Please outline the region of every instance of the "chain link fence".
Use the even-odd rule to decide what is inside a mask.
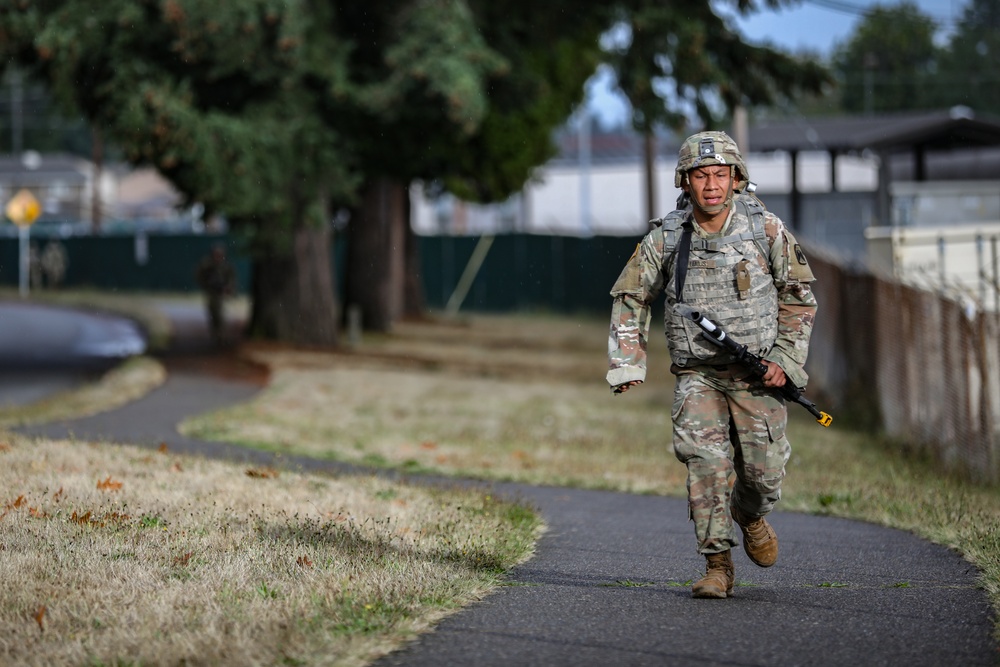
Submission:
[[[929,454],[946,469],[989,484],[1000,482],[1000,314],[973,294],[945,286],[933,290],[880,276],[838,261],[813,249],[809,257],[817,278],[814,287],[820,306],[809,354],[810,394],[828,402],[839,423],[882,432],[909,452]]]

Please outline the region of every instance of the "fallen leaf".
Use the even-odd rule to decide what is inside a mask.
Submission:
[[[168,452],[168,447],[166,443],[162,441],[158,448],[158,452],[164,454]]]
[[[279,475],[278,471],[272,468],[260,468],[256,469],[252,468],[246,470],[246,475],[252,478],[277,478]]]
[[[17,499],[12,503],[12,507],[15,508],[19,508],[26,502],[23,494],[19,495]]]
[[[11,448],[9,444],[4,443],[0,443],[0,452],[5,452],[10,451]]]
[[[421,449],[428,450],[432,450],[436,449],[438,445],[431,441],[425,441],[420,444]]]
[[[181,556],[174,557],[173,562],[174,566],[180,566],[182,567],[187,565],[189,561],[193,554],[193,552],[189,552]]]
[[[34,507],[29,507],[29,512],[33,517],[40,518],[45,518],[48,516],[46,512],[39,510]]]
[[[46,611],[46,606],[42,605],[33,617],[40,629],[40,631],[44,631],[44,626],[43,622]]]
[[[313,563],[307,556],[301,556],[297,558],[297,564],[301,567],[312,567]]]
[[[84,515],[79,515],[75,510],[71,516],[71,520],[78,523],[82,525],[89,524],[91,520],[91,511],[88,510]]]
[[[59,501],[64,492],[63,487],[59,487],[61,488],[54,494],[53,499],[56,503]]]
[[[97,489],[104,491],[113,491],[122,489],[123,484],[124,483],[112,480],[111,476],[108,476],[105,480],[97,482]]]
[[[100,525],[104,526],[106,522],[111,522],[119,525],[123,525],[130,521],[131,517],[130,515],[117,512],[108,512],[103,515]]]
[[[173,472],[183,472],[183,469],[179,462],[174,462],[170,469]]]

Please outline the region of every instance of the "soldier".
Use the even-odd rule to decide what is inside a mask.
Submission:
[[[196,270],[196,279],[205,295],[207,312],[211,336],[216,345],[224,344],[224,298],[235,293],[236,281],[235,271],[226,259],[224,245],[217,244],[212,247],[210,254],[202,259]]]
[[[681,209],[655,221],[611,289],[614,300],[610,332],[608,381],[616,395],[644,382],[651,303],[664,291],[666,304],[665,331],[676,383],[672,413],[674,454],[687,468],[689,514],[694,523],[698,549],[707,559],[706,575],[692,585],[692,595],[697,598],[725,598],[732,594],[735,577],[731,549],[739,544],[733,522],[741,529],[745,553],[757,566],[770,567],[778,558],[778,538],[765,517],[778,501],[790,449],[785,433],[787,415],[784,400],[770,389],[790,381],[803,388],[808,380],[803,368],[817,305],[809,285],[815,279],[801,249],[784,224],[753,196],[747,168],[735,142],[723,132],[703,132],[689,137],[680,147],[674,185],[683,190]],[[768,373],[757,381],[730,354],[704,337],[698,327],[674,308],[684,303],[716,320],[733,339],[764,357]]]

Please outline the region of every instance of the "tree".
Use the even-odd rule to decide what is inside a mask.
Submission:
[[[399,313],[415,310],[415,244],[405,211],[407,184],[419,180],[474,202],[501,201],[522,188],[534,169],[555,154],[551,133],[570,115],[583,96],[583,86],[599,63],[598,37],[607,24],[601,8],[588,7],[569,0],[551,0],[545,3],[517,0],[500,3],[485,0],[469,0],[467,18],[472,24],[461,29],[467,34],[479,35],[495,55],[484,90],[485,114],[475,131],[465,133],[443,132],[421,125],[419,112],[396,116],[389,126],[380,123],[365,130],[385,137],[387,141],[373,146],[366,173],[378,175],[367,190],[364,207],[355,212],[356,224],[352,224],[347,293],[347,300],[360,306],[367,327],[386,331]],[[438,39],[432,32],[452,18],[442,15],[412,26],[407,35],[415,44]],[[378,53],[373,53],[373,66],[378,67]],[[410,294],[408,301],[399,297],[402,292]]]
[[[841,82],[842,105],[845,111],[871,113],[891,111],[926,109],[936,104],[931,92],[939,54],[933,40],[937,27],[933,19],[922,13],[916,5],[908,0],[892,7],[875,6],[866,16],[848,40],[836,48],[833,58],[833,66]]]
[[[421,0],[380,3],[378,13],[359,3],[312,0],[240,0],[210,4],[197,0],[109,0],[95,4],[86,0],[39,2],[16,0],[0,9],[0,55],[35,71],[120,147],[131,162],[154,164],[189,200],[202,202],[208,211],[224,211],[233,226],[244,233],[253,259],[251,334],[301,343],[330,344],[337,340],[338,318],[330,255],[332,206],[357,201],[360,189],[371,177],[391,174],[389,144],[399,138],[377,132],[403,126],[438,137],[462,136],[474,130],[485,110],[482,76],[499,62],[469,27],[459,1]],[[427,31],[423,42],[411,38],[414,27]]]
[[[615,16],[620,35],[609,51],[608,60],[615,70],[619,87],[632,104],[634,128],[645,136],[645,161],[649,218],[655,217],[655,199],[653,171],[655,159],[655,131],[658,125],[680,131],[693,122],[715,127],[739,107],[769,106],[800,93],[816,93],[832,82],[828,71],[813,59],[790,56],[767,44],[759,46],[746,43],[711,3],[672,4],[646,0],[618,3]],[[736,11],[745,13],[760,10],[760,5],[749,0],[736,0],[732,4]],[[766,2],[769,7],[779,6],[782,2]]]
[[[770,49],[746,46],[716,18],[708,0],[660,11],[652,0],[591,1],[387,0],[374,4],[337,0],[234,0],[224,3],[183,0],[11,0],[0,6],[0,62],[32,69],[134,163],[154,165],[189,198],[225,215],[243,235],[253,259],[251,334],[301,343],[334,343],[339,323],[330,254],[332,210],[351,208],[347,299],[362,306],[368,327],[386,330],[402,311],[407,261],[413,263],[412,239],[408,239],[406,187],[417,178],[476,201],[497,201],[520,189],[533,170],[553,153],[551,134],[582,100],[584,84],[603,58],[619,59],[619,73],[648,127],[660,120],[676,121],[687,112],[714,119],[710,100],[726,105],[766,102],[773,91],[814,84],[815,72]],[[621,53],[608,55],[600,49],[600,35],[625,21],[634,27],[632,44]],[[674,92],[646,98],[643,91],[661,76],[676,83]],[[753,0],[731,0],[740,11],[758,6]]]
[[[959,21],[941,60],[939,84],[935,89],[937,103],[942,106],[961,104],[969,106],[978,111],[995,113],[1000,106],[1000,26],[1000,0],[971,0]]]

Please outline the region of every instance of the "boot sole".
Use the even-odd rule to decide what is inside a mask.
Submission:
[[[728,597],[732,597],[732,589],[724,592],[716,590],[706,591],[692,591],[692,597],[698,599],[724,599]]]
[[[711,591],[713,592],[692,593],[692,597],[696,599],[724,599],[731,596],[725,592],[719,592]]]

